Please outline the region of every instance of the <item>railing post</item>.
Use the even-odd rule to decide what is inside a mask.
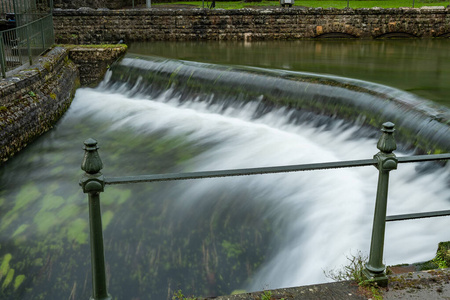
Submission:
[[[6,78],[6,58],[4,44],[3,33],[0,32],[0,60],[2,77],[5,78]]]
[[[28,51],[29,61],[30,67],[33,63],[32,60],[31,45],[31,41],[30,34],[29,29],[30,31],[30,26],[28,23],[25,27],[27,38],[27,47]]]
[[[91,300],[110,300],[111,298],[108,294],[107,290],[103,240],[100,201],[99,193],[104,191],[104,178],[100,170],[104,167],[98,153],[97,141],[90,138],[84,142],[84,148],[85,152],[81,167],[85,172],[79,183],[84,193],[88,193],[89,207],[90,236],[91,256],[92,283],[93,289]]]
[[[389,175],[389,171],[397,169],[397,159],[394,153],[392,153],[396,148],[396,143],[393,134],[395,125],[390,122],[383,123],[383,133],[378,142],[377,147],[380,151],[373,157],[378,160],[377,166],[376,166],[379,171],[378,183],[373,223],[371,245],[370,249],[369,260],[365,267],[363,274],[367,280],[377,283],[380,286],[387,286],[388,282],[383,261],[383,254],[384,244],[387,201]]]

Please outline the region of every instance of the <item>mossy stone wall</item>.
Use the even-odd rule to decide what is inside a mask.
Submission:
[[[109,66],[125,54],[127,49],[126,45],[117,45],[115,46],[106,46],[90,47],[84,46],[70,47],[69,57],[77,66],[80,73],[80,82],[82,86],[88,86],[95,85],[102,80]]]
[[[33,140],[53,127],[53,126],[70,106],[76,89],[80,85],[90,85],[98,83],[103,77],[109,65],[126,52],[126,46],[78,47],[56,47],[40,58],[37,63],[25,70],[20,71],[0,81],[0,164],[7,160]]]
[[[59,118],[69,107],[75,91],[78,74],[76,66],[68,60],[68,50],[59,47],[53,49],[32,66],[0,81],[0,164],[16,153],[37,137],[50,129]]]

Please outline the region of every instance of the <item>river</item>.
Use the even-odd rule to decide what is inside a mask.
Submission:
[[[98,139],[105,177],[115,176],[258,167],[371,158],[377,151],[378,131],[332,118],[324,122],[296,118],[296,111],[279,107],[267,108],[256,98],[252,101],[216,101],[172,88],[169,81],[166,91],[150,92],[152,85],[139,86],[139,81],[127,84],[111,81],[111,72],[97,88],[79,88],[70,108],[57,125],[0,168],[0,278],[2,299],[87,299],[91,293],[87,199],[78,185],[84,140],[90,137]],[[378,171],[372,167],[335,170],[117,186],[107,186],[101,196],[109,293],[116,299],[171,299],[174,292],[181,289],[185,295],[208,296],[228,294],[237,289],[260,290],[330,281],[323,272],[343,267],[353,255],[368,254]],[[227,65],[236,64],[340,75],[400,87],[401,77],[420,78],[412,71],[419,56],[412,58],[406,50],[412,41],[327,41],[311,43],[293,42],[244,44],[202,43],[177,43],[130,45],[129,54],[154,55]],[[392,173],[387,214],[396,214],[447,209],[450,199],[449,170],[433,164],[404,164]],[[385,264],[420,262],[433,258],[439,241],[448,240],[448,217],[422,220],[388,223],[386,231]],[[429,99],[439,101],[449,88],[439,80],[449,77],[447,58],[441,64],[421,63],[425,77],[421,82],[434,82],[437,90],[415,89],[418,95],[433,94]],[[399,58],[401,71],[388,59],[378,64],[379,49],[391,49],[384,54]],[[445,41],[422,41],[435,52]],[[146,66],[137,58],[126,58],[128,62]],[[413,153],[400,145],[399,156]],[[349,52],[357,52],[358,62],[352,63]],[[363,56],[366,48],[376,49],[367,57]],[[380,72],[390,63],[391,72]],[[402,84],[412,87],[417,85],[409,81]],[[439,76],[432,72],[433,67],[439,69]],[[317,59],[307,58],[317,52]],[[116,77],[127,77],[124,71]]]

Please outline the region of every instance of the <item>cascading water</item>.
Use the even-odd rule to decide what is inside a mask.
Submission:
[[[88,299],[91,288],[90,278],[86,197],[78,186],[83,140],[91,136],[99,141],[105,176],[117,176],[258,167],[371,158],[377,151],[376,144],[379,133],[359,125],[281,107],[267,106],[266,97],[240,91],[241,101],[226,101],[235,88],[222,85],[205,93],[197,89],[183,89],[175,84],[176,75],[165,81],[153,76],[151,84],[137,73],[118,69],[96,89],[79,89],[70,109],[56,127],[4,166],[1,175],[1,222],[0,234],[3,277],[12,272],[11,281],[2,291],[6,298],[35,299],[39,296],[51,299]],[[183,293],[207,296],[230,293],[236,289],[257,290],[330,281],[322,272],[347,264],[346,257],[360,251],[366,254],[369,247],[378,170],[372,167],[359,168],[160,183],[107,186],[101,196],[109,292],[119,299],[170,299],[175,290],[182,289]],[[387,214],[396,214],[447,209],[449,201],[449,169],[427,164],[402,164],[392,173]],[[446,218],[389,223],[386,231],[385,264],[425,261],[433,257],[438,242],[448,239]],[[165,69],[174,62],[149,62]],[[126,70],[127,64],[143,64],[134,59],[122,64]],[[403,150],[396,152],[399,156],[407,153]],[[199,69],[211,67],[199,64]]]

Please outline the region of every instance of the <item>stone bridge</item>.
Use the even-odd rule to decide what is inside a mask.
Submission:
[[[316,38],[365,38],[370,39],[404,37],[421,38],[450,37],[450,8],[439,7],[384,9],[380,8],[362,9],[340,9],[304,8],[298,7],[288,8],[274,8],[267,9],[211,10],[207,9],[147,9],[123,10],[93,9],[86,8],[58,10],[54,10],[55,37],[58,43],[89,44],[116,43],[122,40],[126,43],[134,41],[179,40],[262,40]]]

